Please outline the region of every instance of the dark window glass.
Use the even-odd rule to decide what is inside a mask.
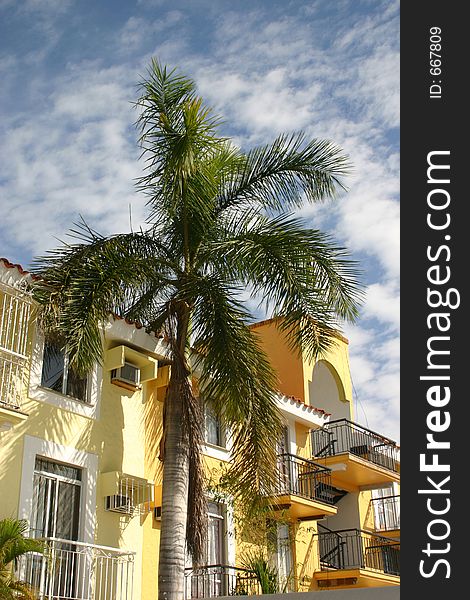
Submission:
[[[61,393],[63,389],[65,355],[57,346],[47,343],[46,342],[44,349],[43,365],[42,374],[41,385]]]
[[[79,468],[61,463],[58,463],[42,457],[37,456],[35,463],[35,470],[40,471],[67,478],[72,480],[81,481],[81,476],[82,472],[80,468]]]
[[[83,401],[87,403],[87,378],[79,377],[68,365],[67,355],[56,345],[51,343],[46,343],[44,349],[44,353],[41,384],[42,386]]]
[[[31,520],[31,524],[34,537],[53,537],[70,540],[78,540],[80,502],[80,494],[82,474],[81,469],[71,465],[67,465],[36,456],[34,478],[34,494]]]
[[[80,377],[74,372],[69,368],[67,374],[66,395],[79,399],[85,402],[88,402],[87,393],[87,378]]]

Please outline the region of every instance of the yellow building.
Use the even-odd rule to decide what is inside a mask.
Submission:
[[[42,339],[31,318],[34,307],[28,290],[33,277],[19,266],[0,258],[0,516],[27,519],[33,536],[46,539],[48,550],[44,555],[24,555],[17,574],[37,586],[42,598],[151,600],[156,597],[160,522],[161,474],[159,451],[162,429],[162,410],[169,371],[165,341],[137,325],[115,317],[103,327],[104,363],[83,380],[68,371],[67,356]],[[394,442],[353,422],[347,341],[340,337],[333,351],[314,364],[291,353],[272,319],[253,325],[279,376],[279,393],[276,400],[285,421],[285,438],[277,441],[279,481],[277,494],[273,500],[268,562],[277,573],[280,588],[286,591],[322,590],[327,588],[398,585],[399,525],[399,455]],[[206,566],[195,570],[187,565],[186,598],[260,592],[254,573],[241,566],[251,542],[237,528],[237,515],[230,500],[208,492],[208,525]],[[230,437],[214,416],[207,412],[203,453],[208,475],[215,481],[224,464],[230,462]]]

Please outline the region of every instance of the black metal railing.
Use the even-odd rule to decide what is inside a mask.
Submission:
[[[262,593],[260,585],[255,572],[245,569],[232,566],[218,564],[205,566],[195,569],[191,568],[185,570],[185,600],[189,600],[199,598],[209,598],[230,595],[253,595]]]
[[[393,575],[400,575],[400,546],[398,542],[357,529],[348,529],[337,531],[323,531],[317,534],[319,543],[320,565],[322,570],[337,569],[363,569],[374,570]]]
[[[373,512],[374,528],[377,531],[391,531],[400,529],[400,496],[398,495],[371,499],[370,504],[371,511]]]
[[[316,458],[331,456],[348,452],[395,472],[399,472],[400,468],[399,453],[398,447],[394,441],[346,419],[328,422],[323,428],[311,431],[312,454]]]
[[[329,504],[334,505],[335,491],[331,484],[331,469],[327,468],[312,461],[292,454],[285,453],[278,455],[278,480],[276,492],[280,495],[294,495]]]

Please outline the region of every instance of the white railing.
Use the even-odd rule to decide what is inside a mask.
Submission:
[[[0,407],[18,410],[21,406],[21,399],[24,386],[28,362],[27,351],[28,335],[32,301],[29,294],[23,290],[0,283]]]
[[[55,538],[46,538],[45,543],[45,550],[43,554],[33,552],[23,555],[19,560],[17,572],[19,579],[28,583],[35,589],[40,600],[132,600],[134,561],[135,553],[114,548]]]

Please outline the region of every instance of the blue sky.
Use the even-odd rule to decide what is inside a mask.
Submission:
[[[357,421],[398,440],[399,436],[399,2],[391,0],[257,0],[251,2],[218,0],[0,0],[0,255],[28,267],[33,257],[55,246],[80,214],[101,233],[129,231],[129,205],[134,228],[145,221],[145,199],[134,192],[133,182],[142,172],[134,125],[136,114],[130,103],[137,98],[136,86],[153,56],[194,78],[203,97],[224,119],[222,131],[244,149],[273,140],[277,133],[304,130],[308,137],[331,138],[348,152],[356,170],[347,182],[350,190],[335,201],[299,210],[308,225],[328,231],[360,261],[367,296],[358,325],[344,328],[350,343],[350,360]]]

